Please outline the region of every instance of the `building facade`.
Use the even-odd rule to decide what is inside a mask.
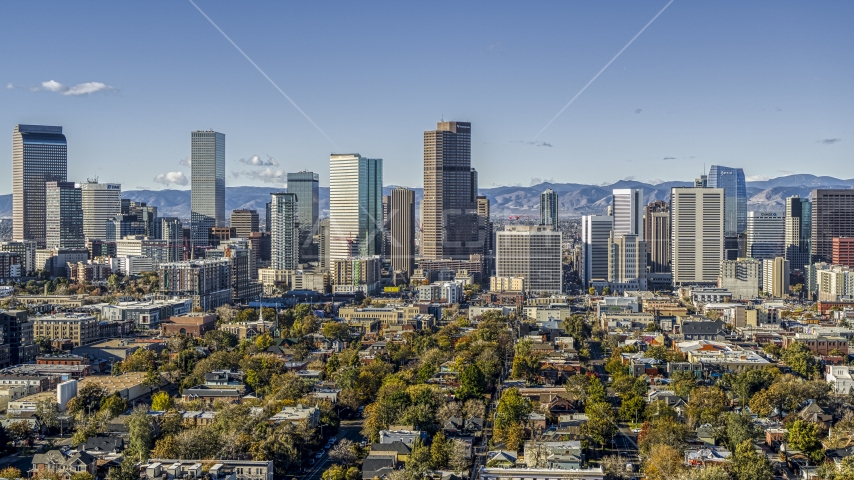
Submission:
[[[298,268],[299,262],[299,234],[297,222],[298,214],[298,198],[296,194],[290,193],[272,193],[271,198],[270,223],[271,233],[271,268],[277,270],[292,270]]]
[[[46,244],[46,183],[52,181],[63,182],[67,181],[67,142],[60,126],[16,125],[13,131],[12,185],[13,189],[13,240],[33,240],[42,249]]]
[[[356,257],[382,255],[382,160],[365,158],[358,154],[332,154],[330,160],[330,259],[335,260]]]
[[[561,233],[548,226],[509,226],[504,230],[496,233],[496,277],[520,277],[524,279],[524,286],[528,292],[562,293],[562,280]]]
[[[717,284],[724,253],[725,193],[723,188],[672,188],[671,193],[671,237],[673,282],[677,285],[690,284]]]
[[[651,273],[671,273],[671,256],[670,207],[669,203],[662,201],[656,201],[645,206],[643,236],[647,250],[647,264]]]
[[[748,212],[746,238],[746,256],[760,260],[777,258],[785,254],[785,218],[776,212],[752,212]]]
[[[204,311],[212,310],[222,305],[230,303],[232,299],[230,261],[226,259],[217,259],[213,260],[199,260],[159,264],[158,270],[160,292],[167,295],[178,296],[190,296],[193,300],[194,308],[200,308]]]
[[[643,239],[643,193],[642,189],[613,189],[613,207],[614,227],[613,229],[615,236],[626,235],[636,235]]]
[[[777,257],[772,259],[764,259],[762,262],[762,268],[763,284],[762,289],[765,294],[769,294],[775,298],[782,298],[788,294],[790,279],[790,262],[783,257]]]
[[[785,223],[785,236],[784,241],[785,257],[790,263],[793,270],[804,271],[806,265],[810,263],[811,257],[812,204],[810,200],[795,196],[786,198]]]
[[[729,291],[732,295],[732,299],[737,300],[750,300],[756,298],[762,285],[762,261],[750,258],[741,258],[737,260],[723,260],[721,263],[721,269],[718,283],[718,287]]]
[[[106,222],[111,218],[121,213],[121,185],[113,183],[100,183],[95,179],[75,185],[81,190],[81,204],[83,216],[83,233],[86,241],[95,240],[104,240],[106,236]]]
[[[854,237],[850,237],[842,238],[836,237],[833,239],[832,256],[832,263],[836,265],[844,265],[850,267],[854,267]]]
[[[607,282],[608,276],[609,245],[613,226],[613,216],[582,216],[582,270],[581,275],[585,287],[591,287],[596,282]]]
[[[257,210],[240,209],[238,210],[233,210],[230,219],[230,227],[234,228],[237,237],[244,238],[249,238],[250,234],[255,232],[259,232],[259,216]]]
[[[734,260],[740,255],[740,240],[747,228],[747,197],[746,182],[743,169],[714,165],[710,169],[707,181],[707,187],[723,189],[725,198],[724,251],[725,259]]]
[[[71,182],[47,182],[45,199],[46,203],[46,248],[85,248],[85,241],[83,229],[83,215],[81,199],[81,190]]]
[[[410,279],[415,267],[415,192],[410,189],[399,187],[392,190],[389,199],[389,245],[390,261],[392,270],[403,272],[406,279]]]
[[[313,241],[315,235],[317,231],[317,224],[319,217],[319,177],[317,173],[304,171],[287,174],[287,192],[297,195],[297,217],[296,221],[300,236],[298,240],[300,263],[317,262],[318,251],[317,246]]]
[[[225,226],[225,134],[210,130],[208,131],[196,131],[191,133],[191,240],[193,248],[208,246],[210,228]]]
[[[832,260],[833,237],[854,237],[854,190],[817,190],[812,190],[812,262],[828,262]]]
[[[552,227],[557,230],[559,221],[559,201],[558,194],[550,188],[549,188],[540,194],[540,225],[547,225]]]

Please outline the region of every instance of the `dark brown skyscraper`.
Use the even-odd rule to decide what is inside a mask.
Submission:
[[[833,237],[854,237],[854,190],[840,190],[812,190],[812,257],[814,262],[824,261],[829,263],[832,259]]]
[[[393,271],[400,271],[405,273],[407,279],[411,277],[415,266],[415,195],[413,190],[399,187],[392,190],[388,200],[389,245],[391,266]]]
[[[647,246],[649,271],[653,273],[667,273],[671,271],[671,256],[670,207],[668,203],[660,200],[650,203],[645,207],[644,218],[644,240]]]
[[[471,125],[467,122],[438,122],[437,130],[424,132],[424,195],[422,211],[422,227],[421,256],[426,259],[469,259],[470,254],[483,254],[483,243],[478,237],[477,202],[477,174],[471,167]]]

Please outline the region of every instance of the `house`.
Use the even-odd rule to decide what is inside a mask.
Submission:
[[[713,321],[696,321],[684,322],[681,327],[681,332],[685,340],[702,340],[723,341],[725,338],[725,323],[721,320]]]
[[[823,408],[816,403],[812,402],[802,409],[797,415],[803,420],[819,424],[825,427],[829,427],[833,421],[832,415],[826,413]]]
[[[766,445],[775,450],[778,450],[779,448],[785,440],[787,432],[787,429],[781,428],[770,427],[765,430],[765,441]]]
[[[63,480],[70,479],[72,475],[79,473],[88,473],[94,475],[97,469],[95,457],[85,452],[78,452],[68,455],[59,450],[50,450],[42,454],[34,454],[32,461],[32,468],[30,471],[34,476],[47,473],[48,472],[56,474]]]
[[[216,388],[205,385],[200,385],[195,387],[182,390],[182,399],[185,401],[190,401],[198,399],[202,400],[211,406],[215,401],[222,401],[232,403],[239,403],[243,396],[242,390],[237,388],[231,387]]]
[[[402,442],[411,448],[415,440],[419,438],[423,441],[427,438],[426,433],[422,431],[397,429],[391,429],[389,430],[382,430],[379,432],[380,438],[380,443],[385,444],[389,444],[398,441]]]
[[[685,456],[686,463],[690,466],[696,466],[727,463],[732,453],[723,447],[705,447],[699,449],[686,451]]]
[[[283,407],[282,410],[268,419],[269,423],[278,424],[285,422],[298,423],[302,421],[308,421],[310,428],[317,428],[320,424],[321,416],[319,407],[305,407],[301,404],[293,407],[287,406]]]
[[[225,460],[214,459],[202,460],[150,459],[147,464],[140,465],[143,473],[142,478],[150,480],[159,479],[207,478],[225,480],[274,480],[274,470],[273,461]],[[203,463],[210,467],[207,472],[203,472]]]
[[[579,469],[584,460],[580,441],[563,441],[555,442],[527,441],[525,443],[524,456],[525,462],[529,468],[564,469]]]
[[[492,468],[510,468],[515,467],[518,459],[518,453],[514,451],[502,450],[487,451],[486,466]]]
[[[536,480],[601,480],[606,478],[602,467],[579,469],[560,469],[538,468],[515,468],[493,467],[483,467],[479,472],[480,480],[511,480],[515,479]]]
[[[400,441],[396,441],[389,443],[378,443],[372,444],[369,456],[390,456],[394,458],[396,462],[405,462],[409,457],[411,453],[411,447]]]
[[[396,469],[398,463],[394,456],[370,455],[362,461],[362,476],[363,480],[370,480],[376,478],[382,478],[384,477]]]
[[[96,457],[102,457],[109,454],[116,454],[121,453],[124,449],[124,440],[121,436],[103,435],[99,435],[94,437],[90,437],[86,442],[79,445],[77,450],[85,452]]]

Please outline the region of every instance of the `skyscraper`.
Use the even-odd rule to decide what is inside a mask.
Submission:
[[[400,271],[405,273],[407,280],[412,276],[415,266],[415,193],[411,189],[399,187],[392,190],[389,196],[389,240],[390,260],[392,271]]]
[[[330,160],[330,261],[355,257],[381,255],[382,243],[382,160],[365,158],[357,154],[332,154]]]
[[[51,249],[55,248],[70,249],[82,249],[86,247],[83,231],[83,212],[81,204],[81,190],[71,182],[46,182],[46,248]]]
[[[720,188],[671,188],[671,240],[673,281],[675,285],[694,284],[715,284],[718,279],[724,251],[724,190]]]
[[[471,124],[467,122],[438,122],[437,130],[424,132],[424,196],[422,206],[422,217],[421,256],[426,259],[449,259],[468,260],[471,254],[483,254],[483,245],[479,242],[476,199],[477,193],[477,174],[471,167]]]
[[[759,260],[771,259],[783,256],[784,252],[785,236],[785,221],[784,217],[775,212],[756,212],[752,211],[748,213],[748,219],[746,235],[746,248],[747,256]]]
[[[278,270],[294,270],[298,268],[299,262],[299,233],[297,225],[298,209],[298,202],[297,195],[292,193],[272,193],[271,198],[271,268]]]
[[[562,293],[561,233],[548,226],[509,226],[504,230],[496,233],[496,277],[520,277],[524,279],[524,287],[526,291],[533,292]]]
[[[813,262],[829,262],[832,258],[833,237],[854,237],[854,190],[812,190],[812,252]]]
[[[13,190],[13,239],[18,240],[34,240],[39,247],[44,247],[46,242],[46,223],[45,183],[51,181],[67,182],[67,142],[60,126],[16,125],[13,132],[12,186]]]
[[[725,224],[724,228],[725,244],[725,259],[734,260],[739,256],[740,246],[739,242],[743,242],[743,235],[747,228],[747,196],[746,183],[743,169],[714,165],[709,170],[707,186],[711,188],[723,188],[725,197]]]
[[[549,188],[540,194],[540,225],[550,225],[556,229],[558,228],[559,214],[558,194]]]
[[[796,196],[786,198],[785,225],[785,257],[790,263],[790,267],[794,270],[804,271],[806,266],[811,260],[812,203],[806,199],[802,199]]]
[[[319,174],[311,172],[304,171],[296,173],[287,173],[287,192],[297,194],[297,220],[299,232],[300,258],[301,263],[315,262],[318,260],[317,245],[313,243],[313,237],[316,232],[319,215]]]
[[[762,274],[763,278],[762,287],[763,292],[770,295],[775,298],[782,298],[788,294],[790,277],[790,266],[789,261],[782,257],[762,260]]]
[[[214,131],[196,131],[191,133],[191,239],[193,248],[209,246],[209,233],[211,228],[225,226],[225,135]]]
[[[582,269],[581,276],[585,287],[591,287],[594,282],[607,282],[608,278],[609,247],[610,239],[613,228],[613,216],[582,216]]]
[[[649,204],[645,207],[644,222],[644,239],[646,244],[648,255],[648,264],[650,273],[669,273],[671,269],[670,207],[668,203],[660,200]]]
[[[643,239],[643,193],[642,189],[613,189],[613,206],[614,232],[615,236],[626,235],[635,235]]]
[[[179,218],[173,217],[162,217],[157,219],[160,225],[159,229],[161,233],[161,237],[164,241],[166,245],[166,256],[168,262],[176,262],[184,260],[183,238],[183,225]]]
[[[83,214],[83,231],[86,241],[97,239],[102,240],[106,238],[106,222],[111,218],[121,213],[121,185],[112,183],[99,183],[96,179],[77,184],[81,191],[81,202]]]
[[[233,210],[230,219],[230,226],[235,229],[237,237],[248,239],[252,233],[259,231],[259,218],[257,210],[241,209],[238,210]]]

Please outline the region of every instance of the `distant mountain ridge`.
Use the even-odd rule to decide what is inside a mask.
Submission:
[[[548,187],[559,194],[560,214],[566,218],[605,213],[611,200],[612,190],[616,188],[640,188],[644,190],[645,201],[669,200],[671,187],[691,186],[693,182],[667,182],[656,185],[636,181],[622,180],[610,185],[594,185],[567,183],[543,183],[531,186],[504,186],[480,189],[480,193],[490,199],[492,216],[524,215],[539,216],[539,194]],[[793,195],[808,198],[813,189],[845,189],[854,188],[854,179],[843,180],[832,177],[798,174],[760,181],[748,182],[748,210],[780,212],[784,211],[786,198]],[[158,207],[159,216],[173,216],[186,219],[190,216],[190,190],[130,190],[123,193],[123,197]],[[261,217],[265,217],[265,205],[269,200],[269,194],[283,189],[273,187],[238,186],[226,188],[226,208],[227,212],[242,208],[258,210]],[[0,195],[0,218],[10,218],[12,214],[11,194]],[[328,215],[329,201],[329,187],[320,187],[320,216]],[[424,194],[422,188],[415,188],[417,211]],[[394,186],[388,186],[383,189],[387,195]]]

